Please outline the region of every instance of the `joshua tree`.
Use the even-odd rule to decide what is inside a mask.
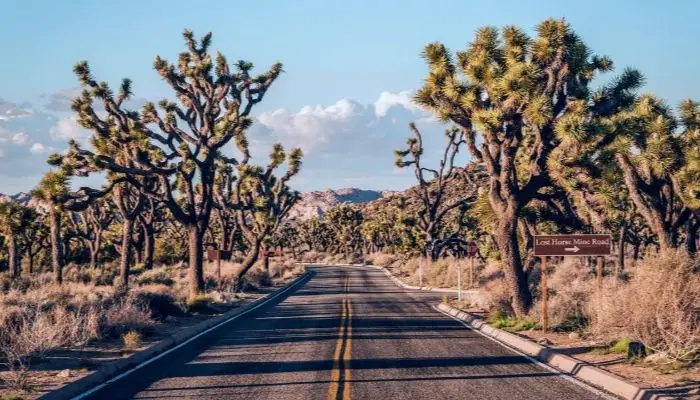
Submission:
[[[241,230],[248,247],[246,256],[237,274],[239,280],[253,265],[257,261],[261,248],[268,237],[275,232],[282,221],[299,198],[299,193],[291,190],[287,185],[288,181],[300,171],[302,155],[301,149],[293,149],[287,156],[282,146],[276,143],[270,155],[270,161],[266,168],[243,163],[237,166],[239,177],[235,182],[235,189],[227,196],[220,196],[219,201],[224,207],[235,211],[237,225]],[[280,177],[274,176],[274,171],[285,162],[287,157],[287,171]],[[228,181],[232,181],[232,176],[228,170],[229,177]]]
[[[144,199],[144,204],[142,212],[137,216],[143,236],[143,260],[144,268],[148,270],[153,267],[153,263],[155,244],[155,236],[163,227],[165,214],[165,210],[162,203],[149,196]]]
[[[72,219],[74,223],[76,232],[78,236],[84,243],[88,249],[90,258],[90,268],[96,268],[100,251],[102,250],[103,236],[104,231],[114,222],[115,214],[110,210],[113,205],[108,199],[100,199],[91,203],[85,210],[75,213],[75,218]]]
[[[134,224],[138,216],[141,212],[145,201],[145,197],[139,188],[129,184],[123,183],[115,187],[113,192],[114,202],[118,210],[122,227],[120,261],[120,272],[119,281],[121,285],[127,286],[128,282],[133,244],[132,240],[133,238]]]
[[[470,177],[456,172],[454,164],[455,158],[460,148],[464,143],[464,130],[457,128],[450,128],[445,131],[447,142],[437,169],[430,168],[424,165],[422,158],[424,150],[422,134],[412,122],[409,126],[413,134],[408,139],[408,150],[396,150],[396,164],[399,169],[413,165],[416,178],[418,182],[418,191],[422,206],[418,213],[418,226],[425,236],[425,256],[435,261],[439,257],[443,247],[447,241],[441,234],[443,219],[453,210],[457,208],[465,209],[469,202],[474,200],[476,196],[476,183],[460,194],[445,199],[445,191],[446,187],[453,184],[456,179]]]
[[[33,218],[30,218],[26,227],[22,232],[23,246],[28,262],[28,267],[27,272],[31,275],[34,271],[34,267],[36,256],[43,250],[49,247],[49,229],[45,222],[45,216],[46,215],[34,212],[33,214]]]
[[[641,96],[625,120],[625,124],[618,131],[620,135],[612,145],[615,152],[615,159],[622,170],[625,182],[631,199],[640,215],[644,217],[647,223],[656,236],[662,252],[677,245],[677,232],[692,215],[692,210],[682,202],[681,189],[674,175],[682,169],[684,164],[683,139],[673,134],[678,125],[669,108],[659,100],[651,96]]]
[[[463,129],[467,147],[476,160],[484,163],[489,179],[488,201],[494,215],[493,231],[503,265],[507,284],[511,293],[514,313],[523,318],[532,303],[519,249],[518,227],[519,213],[534,199],[546,200],[553,196],[547,163],[551,152],[561,144],[561,134],[579,128],[580,114],[587,120],[594,119],[596,114],[610,111],[589,106],[591,101],[589,83],[596,73],[610,70],[613,64],[609,59],[592,55],[589,49],[565,21],[548,19],[537,26],[538,37],[531,39],[522,30],[511,26],[504,28],[501,34],[493,27],[481,28],[466,51],[458,53],[456,63],[443,44],[435,43],[427,45],[423,54],[430,68],[425,84],[416,94],[415,101],[433,111],[442,121],[452,121]],[[641,84],[641,75],[629,70],[622,93]]]
[[[323,218],[326,222],[332,233],[332,240],[328,250],[339,255],[341,253],[350,256],[356,252],[362,252],[363,246],[362,224],[364,219],[362,211],[358,207],[347,205],[343,205],[331,209],[327,211]]]
[[[0,203],[0,234],[4,236],[8,254],[8,268],[12,276],[17,279],[21,274],[20,253],[18,247],[18,240],[23,232],[35,217],[35,212],[31,209],[14,202],[7,202],[5,203]]]
[[[174,218],[188,230],[190,295],[195,295],[203,290],[203,237],[209,226],[211,212],[214,203],[213,192],[217,162],[224,162],[234,165],[239,162],[222,154],[223,148],[233,140],[242,152],[245,164],[248,158],[246,131],[252,123],[250,113],[282,71],[282,64],[274,64],[269,71],[257,76],[250,76],[253,64],[243,61],[237,62],[232,72],[224,55],[217,54],[214,61],[207,52],[211,42],[211,33],[206,34],[198,44],[190,30],[184,32],[187,51],[180,54],[177,65],[173,65],[157,56],[153,67],[174,91],[179,103],[163,100],[159,103],[162,113],[158,112],[154,104],[146,103],[141,114],[123,109],[123,103],[131,94],[131,80],[125,79],[122,83],[120,93],[115,97],[106,83],[94,81],[86,61],[79,63],[74,69],[85,91],[72,105],[82,126],[93,131],[93,150],[87,150],[73,143],[67,158],[86,162],[96,170],[107,170],[124,175],[133,185],[140,186],[138,177],[154,177],[157,190],[145,189],[146,194],[163,202]],[[94,99],[100,100],[107,114],[106,119],[99,116],[92,104]],[[116,158],[109,149],[113,147],[125,148]]]
[[[47,210],[50,230],[51,256],[55,282],[60,285],[63,280],[62,270],[64,265],[64,243],[61,237],[61,221],[64,211],[79,211],[84,209],[94,200],[103,197],[112,190],[113,185],[121,183],[123,179],[113,179],[106,186],[99,190],[86,187],[82,187],[73,193],[69,189],[70,177],[68,173],[69,169],[62,169],[46,173],[37,186],[32,192],[32,196],[38,199]],[[50,164],[55,160],[55,156],[50,159]]]

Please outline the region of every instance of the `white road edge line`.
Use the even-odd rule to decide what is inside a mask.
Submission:
[[[551,372],[555,373],[560,377],[569,381],[596,394],[600,398],[610,400],[619,400],[620,398],[611,395],[572,376],[549,365],[506,344],[501,342],[494,338],[470,326],[465,322],[456,317],[449,314],[439,309],[435,306],[430,306],[436,311],[444,315],[453,319],[469,329],[515,353],[526,358],[533,363]]]
[[[205,330],[174,347],[167,350],[160,354],[141,363],[113,378],[79,395],[72,398],[72,400],[80,400],[123,378],[151,363],[184,346],[205,334],[206,334],[217,328],[251,312],[261,307],[299,285],[307,280],[313,274],[307,271],[306,276],[301,277],[298,281],[262,301],[255,306],[231,317]]]

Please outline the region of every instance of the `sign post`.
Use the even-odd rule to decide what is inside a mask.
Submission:
[[[548,293],[547,280],[548,276],[547,267],[547,256],[597,256],[598,260],[597,269],[597,283],[599,294],[602,287],[602,282],[603,256],[610,255],[611,251],[612,238],[610,234],[571,234],[569,235],[535,235],[534,254],[540,257],[541,261],[541,268],[542,276],[541,281],[542,289],[542,316],[541,321],[543,332],[546,332],[548,328]]]
[[[461,263],[458,263],[457,279],[458,293],[458,299],[461,303],[462,299],[462,281],[461,277],[462,267]]]
[[[470,289],[474,287],[475,274],[474,261],[478,250],[476,241],[470,241],[467,247],[468,257],[470,258],[469,283],[469,287]]]
[[[231,256],[231,252],[227,251],[218,250],[214,248],[207,248],[207,258],[209,262],[216,261],[216,268],[217,281],[221,284],[221,260],[229,260]]]

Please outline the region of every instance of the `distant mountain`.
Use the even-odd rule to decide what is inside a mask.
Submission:
[[[0,203],[3,203],[11,201],[20,203],[21,204],[26,205],[31,202],[32,199],[31,194],[25,192],[21,192],[13,195],[8,195],[0,193]]]
[[[366,190],[354,188],[343,188],[343,189],[319,191],[305,192],[301,194],[301,200],[294,206],[290,212],[290,216],[302,220],[307,219],[311,217],[323,215],[327,210],[341,204],[361,204],[366,203],[394,195],[398,191],[384,191]],[[21,192],[13,195],[8,195],[0,193],[0,203],[12,201],[31,206],[36,207],[37,201],[32,199],[31,193]]]
[[[301,220],[323,215],[326,211],[341,204],[363,204],[394,195],[397,191],[384,191],[366,190],[354,188],[344,188],[335,190],[330,189],[323,191],[314,191],[302,193],[300,201],[294,206],[290,212],[289,217]]]

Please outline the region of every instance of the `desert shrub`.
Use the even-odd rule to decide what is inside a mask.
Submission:
[[[159,284],[170,286],[174,285],[175,281],[174,280],[171,272],[165,267],[161,267],[148,270],[144,271],[137,279],[137,283],[140,285]]]
[[[198,296],[190,298],[186,301],[185,305],[187,313],[200,314],[213,314],[217,312],[211,306],[212,299],[208,296],[204,295],[198,295]]]
[[[698,258],[692,258],[684,251],[670,251],[664,254],[644,260],[636,268],[628,284],[615,284],[607,282],[600,296],[594,296],[591,305],[591,313],[594,317],[594,327],[598,334],[623,336],[639,341],[655,352],[664,353],[671,359],[686,362],[700,360],[700,262]]]
[[[12,290],[16,290],[24,292],[33,286],[33,282],[31,278],[26,276],[22,276],[17,278],[14,278],[8,274],[4,273],[0,273],[0,293],[6,293]]]
[[[397,260],[396,256],[392,254],[378,253],[374,258],[373,256],[372,263],[373,265],[385,267],[393,263],[393,262]]]
[[[148,310],[151,318],[158,321],[162,321],[169,316],[179,316],[184,313],[176,298],[168,291],[168,287],[164,285],[150,285],[136,290],[132,290],[129,294],[129,301],[144,310]]]
[[[310,263],[314,263],[318,262],[321,258],[323,256],[319,253],[313,250],[305,252],[301,256],[301,261],[304,262]]]
[[[132,330],[122,335],[122,340],[125,349],[130,350],[134,350],[139,348],[142,344],[142,334],[137,331]]]
[[[632,340],[628,339],[620,339],[613,344],[610,349],[612,353],[622,353],[626,354],[628,351],[629,346]]]
[[[252,288],[264,286],[270,286],[272,282],[268,273],[260,266],[256,265],[249,269],[243,277],[243,282],[241,286],[242,288],[245,287],[249,289]]]
[[[552,266],[548,283],[549,292],[548,311],[549,323],[554,330],[561,331],[569,331],[582,330],[587,327],[589,319],[589,305],[590,297],[595,290],[595,275],[577,258],[565,258],[563,262]],[[530,318],[537,321],[541,320],[541,300],[537,300],[533,305],[529,314]]]
[[[111,337],[118,337],[129,331],[136,331],[144,333],[152,331],[154,323],[151,317],[151,312],[143,307],[129,300],[114,304],[114,305],[105,311],[105,323],[104,330],[105,334]]]

